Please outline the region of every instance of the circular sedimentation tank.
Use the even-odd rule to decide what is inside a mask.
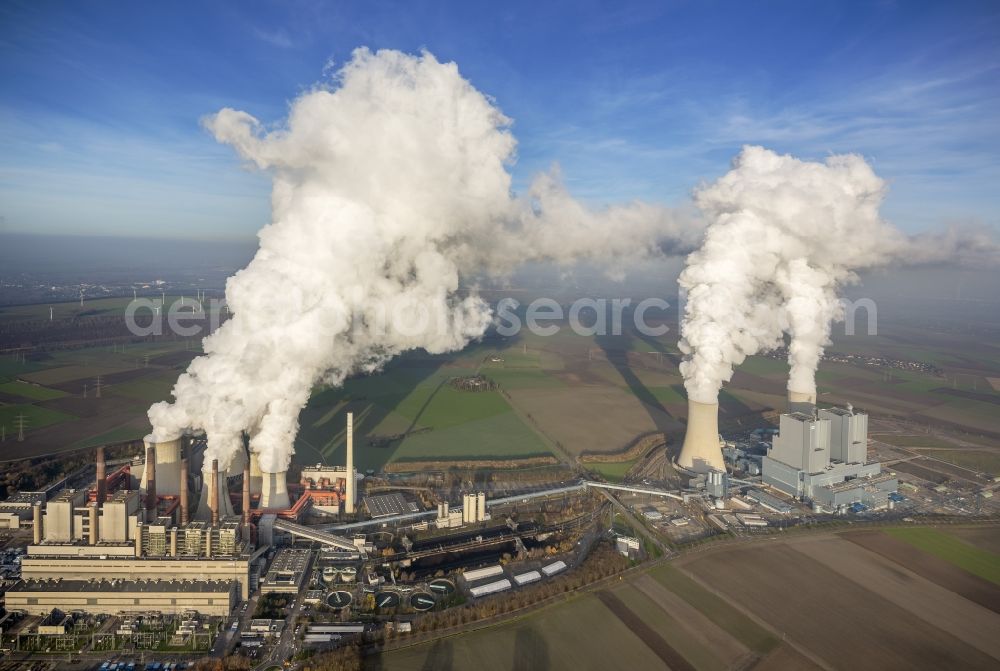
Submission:
[[[410,596],[409,601],[410,606],[416,610],[421,611],[427,611],[434,607],[436,603],[434,598],[430,593],[424,592],[416,592]]]
[[[454,583],[447,579],[440,578],[434,580],[429,583],[429,588],[434,594],[447,595],[454,593],[456,591],[456,587]]]
[[[349,592],[343,591],[335,591],[328,594],[326,600],[327,605],[335,609],[342,609],[350,605],[353,601],[353,597]]]
[[[383,609],[394,608],[400,606],[400,597],[398,593],[392,592],[380,592],[376,594],[374,599],[376,608]]]

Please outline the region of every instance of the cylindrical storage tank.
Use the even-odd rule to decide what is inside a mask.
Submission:
[[[697,472],[706,472],[712,469],[725,471],[718,428],[718,417],[719,407],[717,403],[702,403],[688,399],[688,413],[686,433],[677,463],[683,468]]]
[[[484,521],[486,513],[486,500],[485,493],[480,492],[476,498],[476,521]]]
[[[287,485],[286,480],[287,476],[287,472],[278,472],[272,473],[266,472],[262,472],[262,490],[259,508],[264,509],[285,509],[290,507],[290,502],[287,490]]]
[[[322,576],[324,582],[331,583],[336,582],[339,576],[339,572],[336,568],[327,566],[323,569]]]
[[[161,496],[179,496],[180,492],[181,470],[181,437],[169,441],[154,442],[151,435],[143,439],[147,450],[152,447],[155,458],[155,483],[156,493]],[[147,469],[144,468],[139,490],[146,492],[147,487]]]
[[[357,573],[357,569],[353,567],[344,567],[340,569],[340,578],[342,582],[347,583],[351,583],[356,581]]]
[[[811,415],[815,413],[816,400],[816,396],[815,392],[801,392],[788,389],[788,410],[790,413],[799,412],[804,414]]]

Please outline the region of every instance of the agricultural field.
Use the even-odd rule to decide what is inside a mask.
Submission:
[[[885,531],[892,537],[906,542],[923,552],[936,556],[958,566],[968,572],[1000,585],[1000,556],[978,548],[955,537],[932,528],[917,527],[893,529]]]
[[[684,432],[686,396],[677,366],[676,329],[657,339],[629,333],[611,337],[581,337],[564,325],[556,335],[545,337],[525,332],[514,338],[476,342],[460,352],[437,356],[416,352],[403,356],[380,373],[349,380],[342,389],[317,389],[300,419],[302,429],[296,448],[300,463],[343,459],[343,411],[354,411],[359,442],[359,465],[367,469],[398,462],[552,456],[565,459],[586,453],[617,453],[646,432],[659,431],[675,446]],[[50,454],[108,438],[137,439],[147,432],[145,412],[149,404],[168,398],[176,377],[200,350],[199,341],[151,341],[141,343],[38,352],[24,360],[0,355],[0,421],[12,435],[11,416],[25,411],[29,431],[25,443],[5,446],[12,459],[29,454]],[[921,337],[921,331],[906,331],[903,338],[868,336],[836,339],[832,351],[926,361],[942,368],[942,375],[824,361],[818,375],[821,403],[851,403],[870,412],[939,425],[955,432],[968,431],[975,447],[1000,447],[996,418],[1000,395],[986,379],[1000,377],[1000,355],[995,347],[954,335]],[[753,355],[741,365],[719,398],[722,430],[746,428],[773,421],[774,411],[783,409],[788,366],[783,360]],[[991,473],[1000,473],[1000,452],[968,450],[951,453],[949,441],[912,434],[926,454],[953,464]],[[124,309],[127,299],[108,299],[55,305],[55,318],[116,314]],[[448,384],[449,378],[485,374],[499,385],[501,392],[462,392]],[[0,307],[0,320],[47,320],[48,305]],[[102,398],[95,398],[96,378],[101,377]],[[621,477],[616,468],[608,467],[608,477]]]
[[[1000,625],[1000,616],[977,605],[941,582],[910,572],[912,568],[837,536],[822,536],[770,543],[685,557],[676,566],[778,632],[813,660],[834,669],[867,668],[995,668],[1000,658],[1000,649],[994,633]],[[923,554],[912,547],[909,555]]]
[[[867,532],[843,534],[820,534],[765,541],[742,547],[722,547],[688,555],[598,590],[507,623],[382,655],[365,667],[389,670],[482,668],[499,670],[529,668],[658,668],[712,670],[739,668],[771,669],[940,668],[992,669],[1000,662],[1000,614],[969,599],[940,575],[928,577],[917,565],[924,551],[916,547],[894,559],[856,542],[859,535],[896,542],[889,533]],[[913,538],[945,538],[962,545],[961,535],[1000,545],[1000,527],[903,530]],[[953,564],[944,567],[978,580]],[[961,553],[951,552],[950,557],[961,562]],[[524,660],[540,660],[525,667]]]
[[[616,462],[586,462],[585,467],[589,470],[599,474],[605,478],[608,482],[621,482],[626,474],[636,462],[633,460],[628,461]]]
[[[504,671],[516,669],[545,669],[552,668],[579,669],[608,668],[656,669],[666,666],[659,655],[646,645],[642,638],[619,619],[594,595],[588,594],[502,625],[382,655],[378,659],[376,668],[386,671],[402,671],[478,669],[482,671]]]
[[[3,439],[3,459],[12,460],[59,453],[104,444],[139,439],[150,430],[144,414],[151,403],[166,398],[178,375],[196,353],[191,342],[177,341],[154,342],[72,349],[37,354],[25,361],[9,355],[0,359],[0,435]],[[18,416],[24,416],[25,441],[16,441]],[[98,376],[102,393],[97,394]],[[31,306],[17,306],[22,312]]]

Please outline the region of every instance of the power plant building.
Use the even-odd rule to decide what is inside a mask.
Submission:
[[[898,483],[894,475],[881,473],[881,464],[867,461],[867,415],[848,408],[819,409],[818,414],[795,412],[781,415],[778,435],[774,437],[771,448],[762,460],[762,482],[797,499],[807,499],[830,509],[837,509],[857,502],[876,508],[887,505],[889,493],[896,491]]]
[[[19,610],[34,615],[47,615],[54,609],[65,611],[79,610],[97,614],[116,615],[123,612],[140,612],[159,611],[164,613],[179,614],[193,610],[206,615],[227,617],[238,601],[239,585],[235,581],[225,580],[144,579],[99,578],[92,580],[55,578],[39,580],[25,580],[6,593],[6,606],[8,610]]]

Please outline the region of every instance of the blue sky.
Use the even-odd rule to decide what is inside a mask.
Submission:
[[[293,96],[322,78],[328,62],[343,63],[356,46],[432,51],[440,60],[454,60],[476,87],[494,97],[514,123],[519,146],[514,183],[520,188],[538,171],[558,162],[573,193],[595,204],[638,198],[676,204],[694,187],[722,173],[742,143],[757,143],[812,159],[847,150],[864,154],[892,187],[884,213],[904,230],[917,231],[952,221],[1000,224],[1000,3],[847,2],[481,2],[431,3],[209,2],[205,3],[99,2],[62,3],[37,1],[0,3],[0,231],[218,238],[248,237],[268,220],[269,180],[243,168],[230,150],[215,143],[199,125],[199,118],[226,105],[247,111],[265,121],[279,121]]]

